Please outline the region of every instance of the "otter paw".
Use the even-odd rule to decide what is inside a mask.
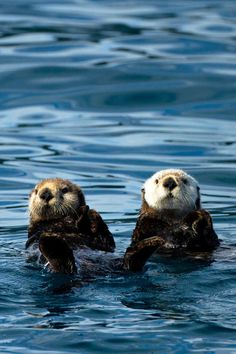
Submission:
[[[92,234],[96,234],[98,231],[99,226],[101,222],[101,219],[97,212],[96,212],[92,210],[90,210],[89,217],[90,227],[90,231],[91,229]]]
[[[77,268],[75,264],[75,261],[72,249],[68,245],[66,241],[60,237],[56,236],[41,236],[39,240],[39,248],[43,256],[45,257],[49,264],[51,269],[56,272],[67,274],[72,274],[77,272]]]
[[[192,213],[188,214],[185,220],[187,223],[196,234],[199,235],[203,234],[206,230],[208,230],[212,229],[212,220],[210,215],[207,211],[203,210],[197,210],[199,211],[190,212]]]
[[[161,248],[164,245],[165,241],[161,236],[152,236],[152,237],[139,241],[134,245],[127,248],[123,261],[123,267],[125,270],[129,270],[135,272],[141,271],[149,257],[156,251]]]

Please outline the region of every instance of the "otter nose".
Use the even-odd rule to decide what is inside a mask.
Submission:
[[[164,187],[169,189],[171,192],[177,185],[177,184],[173,178],[171,177],[170,177],[166,179],[165,180],[163,184]]]
[[[53,196],[51,192],[52,191],[45,189],[47,190],[42,191],[40,195],[40,198],[45,201],[48,202],[53,198]]]

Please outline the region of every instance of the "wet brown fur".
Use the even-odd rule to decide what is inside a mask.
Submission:
[[[181,254],[184,252],[192,252],[211,251],[219,245],[219,240],[213,228],[210,214],[206,211],[200,208],[200,193],[198,193],[198,197],[196,201],[196,210],[192,211],[183,217],[179,217],[175,210],[164,210],[158,211],[148,206],[143,194],[141,211],[137,221],[136,226],[133,232],[131,245],[127,249],[123,258],[115,261],[113,265],[114,270],[120,270],[141,271],[146,261],[155,251],[162,252],[177,252]],[[76,186],[69,181],[58,179],[44,180],[36,186],[39,190],[49,183],[58,187],[65,182],[73,187],[73,192],[77,194],[78,198],[78,205],[76,213],[72,210],[65,215],[48,217],[46,213],[42,213],[42,219],[31,213],[30,223],[28,231],[28,241],[25,243],[27,248],[31,245],[36,243],[45,259],[47,260],[54,271],[69,274],[76,272],[76,266],[72,250],[78,248],[87,248],[109,252],[113,252],[115,245],[114,240],[107,226],[99,214],[94,210],[90,210],[86,204],[85,199],[80,187]],[[30,197],[32,197],[33,190]]]
[[[62,271],[65,273],[70,273],[74,272],[76,268],[72,250],[79,248],[87,248],[109,252],[113,252],[115,247],[115,243],[112,235],[99,213],[90,208],[86,205],[84,195],[79,187],[67,180],[57,178],[55,179],[47,179],[40,182],[30,194],[30,222],[28,230],[28,239],[26,243],[26,248],[35,243],[39,243],[39,249],[51,266],[55,271]],[[70,190],[66,193],[72,193],[71,198],[73,201],[73,208],[62,208],[58,214],[55,209],[65,202],[65,197],[59,195],[59,201],[53,202],[53,198],[47,202],[42,201],[43,208],[39,207],[37,203],[41,205],[41,199],[36,199],[36,195],[40,195],[40,193],[45,193],[45,188],[47,193],[51,193],[55,196],[61,193],[59,189],[67,188]]]
[[[167,252],[182,254],[185,252],[208,252],[213,250],[219,246],[219,240],[213,228],[212,219],[210,215],[207,211],[200,208],[200,192],[198,187],[195,205],[195,209],[185,215],[181,216],[178,210],[170,209],[157,210],[149,206],[145,199],[144,189],[142,189],[142,202],[140,214],[137,220],[135,228],[133,232],[130,248],[127,249],[125,257],[129,258],[131,253],[136,248],[145,247],[148,249],[162,253]],[[142,244],[143,240],[146,242]],[[148,247],[148,242],[150,243]]]

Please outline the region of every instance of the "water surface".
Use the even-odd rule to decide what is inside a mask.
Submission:
[[[190,352],[219,353],[236,353],[236,220],[235,188],[236,166],[236,118],[236,68],[236,4],[230,0],[172,1],[136,0],[118,1],[58,0],[49,2],[44,0],[11,0],[0,3],[0,125],[1,129],[0,162],[0,353],[7,353],[127,353],[185,353]],[[27,201],[29,192],[39,179],[58,176],[71,179],[82,186],[90,206],[100,211],[114,234],[117,246],[116,254],[120,256],[128,245],[140,205],[140,189],[144,180],[157,170],[165,168],[182,168],[198,179],[201,186],[203,204],[212,214],[216,230],[223,244],[208,261],[153,257],[141,274],[132,275],[112,274],[100,275],[92,280],[74,283],[73,279],[53,274],[25,262],[24,245],[27,235]]]

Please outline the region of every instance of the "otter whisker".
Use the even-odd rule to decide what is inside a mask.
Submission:
[[[78,213],[75,208],[74,209],[71,204],[70,206],[66,201],[64,205],[66,207],[68,211],[72,211],[72,214],[76,214],[74,215],[78,217],[79,216]]]
[[[59,205],[60,212],[64,215],[66,215],[68,210],[67,209],[66,204],[64,203],[65,204],[61,203]]]
[[[185,194],[183,194],[183,197],[182,195],[184,201],[186,202],[184,203],[190,207],[195,204],[195,202],[192,196],[191,195],[185,196]]]

